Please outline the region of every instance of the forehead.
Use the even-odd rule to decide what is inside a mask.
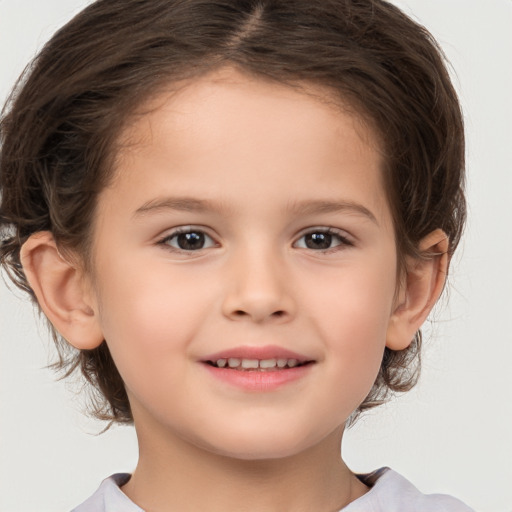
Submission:
[[[330,122],[334,137],[338,135],[335,125],[339,123],[340,117],[348,118],[361,141],[374,150],[382,154],[383,144],[378,130],[372,120],[336,91],[326,86],[303,81],[284,83],[258,76],[251,75],[230,66],[226,66],[196,78],[170,83],[166,86],[161,87],[130,116],[127,124],[119,138],[121,151],[120,156],[129,153],[130,148],[155,142],[155,128],[165,122],[169,127],[171,115],[180,132],[185,133],[187,129],[195,129],[200,125],[204,128],[211,127],[216,128],[222,124],[246,122],[245,124],[258,128],[258,123],[273,124],[282,120],[281,127],[289,131],[291,127],[285,125],[284,114],[296,121],[302,121],[308,125],[317,127]],[[297,131],[304,125],[296,125]],[[216,134],[212,131],[205,135]]]
[[[194,183],[196,192],[214,199],[222,199],[231,188],[246,189],[269,199],[277,192],[291,201],[308,190],[317,190],[320,195],[336,195],[331,186],[332,169],[337,168],[346,173],[358,173],[358,183],[367,182],[366,190],[374,194],[370,202],[377,204],[383,196],[382,174],[383,160],[379,140],[374,131],[345,104],[338,100],[330,90],[309,84],[286,85],[248,76],[231,68],[224,68],[199,79],[174,85],[154,96],[142,106],[121,135],[113,183],[119,194],[122,188],[142,192],[151,180],[159,180],[168,194],[190,193],[189,184]]]

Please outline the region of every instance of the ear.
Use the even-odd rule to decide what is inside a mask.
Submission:
[[[425,256],[406,258],[406,275],[400,286],[397,301],[388,326],[386,346],[393,350],[403,350],[409,346],[443,291],[449,262],[449,241],[447,236],[442,230],[437,229],[421,240],[418,247],[420,253]]]
[[[97,313],[82,271],[74,264],[62,256],[51,233],[46,231],[33,234],[22,246],[20,255],[24,272],[42,310],[55,328],[70,344],[79,349],[94,349],[102,343],[103,337],[98,321]]]

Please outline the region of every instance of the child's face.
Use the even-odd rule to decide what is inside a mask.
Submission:
[[[344,422],[370,391],[380,365],[390,318],[395,308],[397,258],[392,220],[383,187],[382,162],[375,137],[351,116],[312,96],[226,70],[206,77],[174,94],[161,95],[127,131],[113,182],[99,197],[93,252],[93,300],[97,307],[99,324],[126,385],[137,428],[153,439],[181,439],[215,452],[241,458],[270,458],[290,455],[314,445],[331,433],[341,432]],[[270,371],[215,368],[212,362],[229,359],[264,360]],[[291,359],[307,363],[297,368],[278,368]]]

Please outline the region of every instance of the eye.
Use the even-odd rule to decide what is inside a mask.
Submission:
[[[181,251],[196,251],[216,246],[215,241],[208,235],[199,229],[187,228],[181,228],[168,235],[159,242],[160,244],[168,246],[173,249]]]
[[[342,246],[352,246],[353,244],[347,237],[338,232],[331,229],[316,229],[305,234],[301,237],[298,240],[294,245],[295,247],[316,250],[325,251]]]

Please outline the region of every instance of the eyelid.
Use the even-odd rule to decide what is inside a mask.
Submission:
[[[311,250],[311,251],[323,253],[333,251],[340,250],[344,248],[354,246],[354,238],[344,230],[337,228],[326,226],[316,226],[314,227],[308,228],[300,232],[293,244],[296,248],[299,240],[310,234],[320,233],[330,235],[336,237],[340,240],[340,243],[333,247],[326,249],[313,249],[306,247],[297,247],[303,249]]]
[[[157,239],[156,244],[164,247],[164,248],[173,252],[187,254],[198,253],[204,250],[220,246],[215,237],[209,233],[209,229],[203,226],[191,225],[178,226],[167,231]],[[322,253],[333,252],[348,247],[354,246],[354,240],[352,236],[344,230],[328,226],[314,226],[303,230],[298,234],[292,245],[294,247]],[[210,240],[209,245],[195,250],[191,249],[188,250],[173,246],[167,242],[182,234],[187,233],[200,233]],[[317,233],[326,234],[337,238],[340,242],[333,247],[325,249],[304,247],[298,247],[299,241],[309,234],[314,234]]]
[[[218,247],[219,245],[214,236],[208,233],[208,229],[204,227],[193,225],[183,225],[171,229],[157,239],[157,245],[165,246],[164,248],[173,252],[183,253],[187,254],[200,252],[206,249],[209,249],[213,247]],[[202,234],[213,242],[209,247],[205,247],[195,250],[187,250],[174,247],[167,242],[175,237],[188,233],[200,233]]]

